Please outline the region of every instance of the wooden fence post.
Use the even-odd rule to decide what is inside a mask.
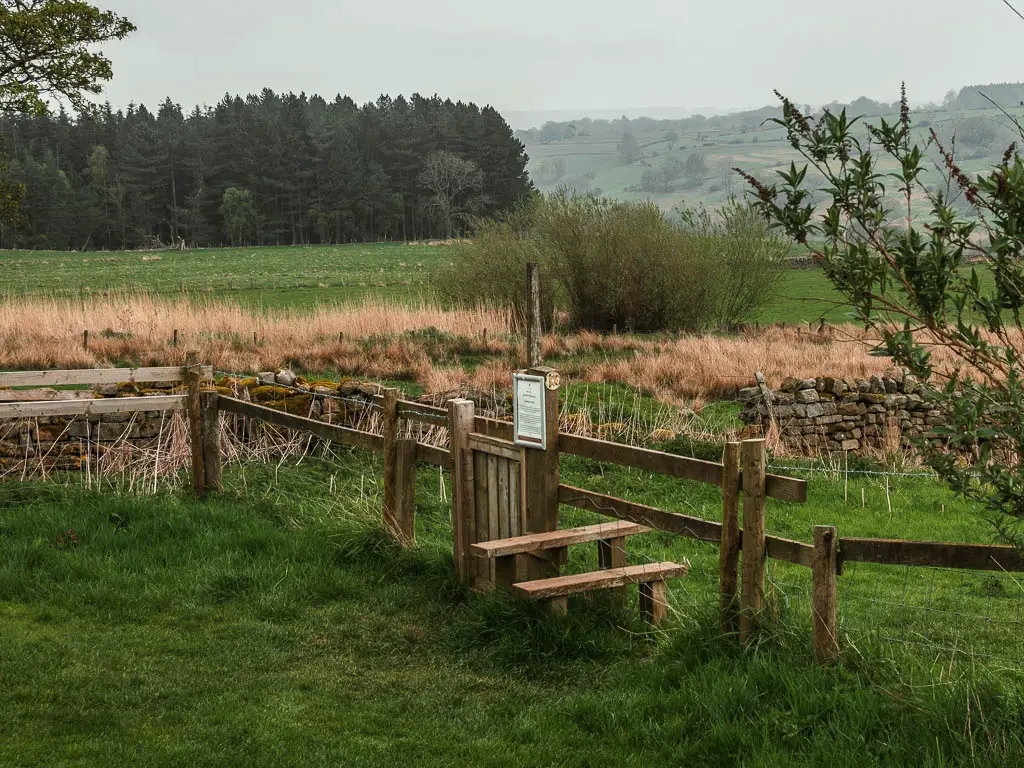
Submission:
[[[409,438],[397,441],[396,448],[395,477],[396,491],[393,534],[404,547],[415,542],[415,490],[417,441]]]
[[[759,613],[762,609],[764,593],[766,543],[765,539],[766,493],[766,459],[764,439],[744,440],[741,449],[743,503],[742,564],[740,639],[744,642],[748,641],[756,631]]]
[[[449,416],[450,446],[452,462],[452,506],[454,562],[458,579],[464,586],[471,586],[471,575],[474,571],[470,557],[469,546],[472,531],[471,526],[475,525],[475,499],[473,453],[469,448],[469,435],[474,431],[475,407],[473,401],[457,399],[448,402]]]
[[[720,552],[720,625],[724,634],[735,634],[738,630],[737,593],[739,581],[738,576],[740,541],[739,510],[740,474],[740,443],[730,442],[724,446],[722,491],[723,497],[723,519]]]
[[[558,390],[545,389],[546,450],[524,449],[522,465],[524,487],[522,496],[525,504],[524,520],[527,534],[550,532],[558,529],[558,496],[560,480],[559,463],[559,413]],[[528,556],[526,560],[525,577],[529,580],[558,576],[558,565],[536,557]],[[530,368],[526,374],[546,378],[555,371],[546,367]]]
[[[527,367],[532,368],[538,367],[542,364],[541,349],[542,328],[541,323],[541,304],[539,264],[531,261],[527,266],[527,286],[528,290],[527,311]]]
[[[382,412],[383,424],[384,493],[383,523],[389,531],[399,531],[397,515],[397,477],[398,407],[399,392],[396,388],[383,389],[383,408]]]
[[[816,526],[814,530],[814,550],[812,563],[813,583],[812,602],[814,651],[819,664],[827,664],[835,660],[839,654],[839,647],[837,627],[837,554],[838,532],[835,526]]]
[[[202,439],[201,416],[201,393],[202,375],[196,351],[189,351],[186,355],[186,365],[184,375],[184,379],[187,390],[187,416],[189,424],[189,431],[192,463],[193,489],[197,495],[202,495],[206,489],[206,475]]]
[[[214,391],[206,391],[201,393],[200,425],[205,484],[205,491],[221,492],[222,488],[222,466],[220,421],[218,403],[219,395]]]

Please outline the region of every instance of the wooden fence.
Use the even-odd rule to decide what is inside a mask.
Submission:
[[[815,526],[811,544],[775,536],[765,531],[768,499],[797,503],[807,501],[807,481],[767,474],[764,440],[725,444],[722,462],[712,462],[557,432],[558,392],[547,391],[548,450],[524,449],[513,444],[512,423],[479,417],[471,400],[452,400],[444,409],[401,399],[397,390],[386,390],[368,406],[380,411],[384,428],[381,435],[290,414],[207,390],[213,372],[190,355],[184,367],[0,373],[0,387],[44,387],[131,382],[182,382],[188,389],[182,395],[81,399],[76,394],[18,390],[4,393],[17,402],[0,403],[0,419],[161,410],[186,411],[190,423],[193,487],[200,494],[221,489],[220,412],[311,435],[328,442],[362,448],[383,454],[385,491],[382,515],[386,526],[403,544],[415,541],[415,471],[420,462],[452,471],[453,555],[459,580],[478,589],[496,582],[493,562],[472,555],[472,545],[497,539],[557,530],[560,504],[719,546],[720,613],[722,629],[748,640],[756,633],[764,596],[767,558],[784,561],[810,569],[814,650],[821,663],[832,661],[840,652],[836,615],[836,586],[845,562],[1016,572],[1024,571],[1022,554],[1009,546],[840,537],[836,526]],[[722,489],[722,521],[705,520],[562,484],[558,468],[561,453],[711,485]],[[448,429],[448,450],[401,437],[401,421]],[[517,579],[543,578],[559,572],[558,559],[526,558]],[[550,369],[535,368],[529,372],[544,376]]]

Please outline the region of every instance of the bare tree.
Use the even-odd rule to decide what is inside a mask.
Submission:
[[[481,191],[483,179],[482,172],[476,163],[444,150],[440,150],[432,153],[426,157],[420,176],[420,182],[433,193],[432,205],[444,218],[447,234],[451,238],[453,222],[457,218],[472,212],[482,201]]]

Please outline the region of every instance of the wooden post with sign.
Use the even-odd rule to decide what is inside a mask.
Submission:
[[[542,328],[541,319],[541,302],[539,264],[531,261],[527,266],[527,323],[526,332],[527,366],[532,369],[540,366],[542,362],[541,349]]]
[[[536,367],[516,376],[515,419],[515,442],[523,448],[522,466],[524,487],[522,496],[525,506],[524,520],[527,534],[550,532],[558,529],[558,493],[560,480],[558,447],[559,421],[558,389],[560,385],[559,374],[551,368]],[[529,580],[558,576],[558,565],[549,561],[528,555],[525,559],[523,576]]]

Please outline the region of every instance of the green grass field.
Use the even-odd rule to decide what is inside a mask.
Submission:
[[[450,262],[449,247],[381,244],[299,248],[295,247],[236,249],[212,249],[181,252],[71,253],[44,251],[9,251],[0,253],[0,295],[74,296],[97,295],[105,291],[155,291],[172,296],[184,293],[194,298],[237,302],[244,305],[301,309],[321,304],[350,303],[377,298],[390,301],[417,302],[433,295],[428,280],[432,271]],[[807,323],[824,316],[832,322],[843,321],[848,310],[831,303],[839,298],[819,269],[785,270],[775,300],[757,317],[759,322]]]
[[[8,251],[0,253],[0,294],[67,295],[97,294],[106,291],[138,291],[168,294],[182,293],[235,301],[249,305],[304,307],[320,302],[348,302],[370,297],[398,300],[418,300],[427,294],[426,278],[429,272],[444,262],[449,248],[442,246],[391,244],[326,247],[276,247],[147,252],[98,252]]]
[[[1024,758],[1020,664],[1024,642],[1019,626],[981,621],[958,626],[942,613],[913,618],[911,638],[930,644],[923,650],[902,642],[911,606],[983,608],[989,617],[1006,617],[1020,604],[1019,584],[920,572],[907,587],[903,571],[846,573],[840,580],[840,612],[847,651],[841,664],[822,670],[812,662],[806,596],[810,574],[794,565],[771,570],[770,604],[775,614],[758,646],[744,650],[717,632],[717,549],[658,533],[631,540],[632,561],[688,557],[692,573],[671,586],[672,615],[664,631],[652,636],[635,617],[635,593],[625,613],[606,601],[572,600],[569,619],[556,619],[501,595],[468,595],[452,581],[449,504],[439,502],[437,471],[421,471],[417,490],[419,547],[403,554],[378,529],[380,460],[358,452],[292,466],[231,468],[224,496],[199,503],[180,493],[147,498],[38,484],[0,488],[0,765],[118,765],[155,766],[468,765],[1015,765]],[[878,479],[864,479],[868,510],[860,511],[860,479],[850,484],[851,504],[843,503],[841,479],[814,476],[808,505],[770,504],[769,529],[807,540],[812,523],[838,522],[845,534],[936,536],[984,540],[988,534],[978,519],[932,481],[908,481],[896,492],[890,515]],[[706,487],[569,458],[563,469],[568,482],[715,519],[718,494]],[[582,571],[596,555],[586,547],[576,547],[569,568]],[[564,509],[563,524],[592,522],[593,516]],[[997,662],[950,651],[952,647],[998,656]]]

